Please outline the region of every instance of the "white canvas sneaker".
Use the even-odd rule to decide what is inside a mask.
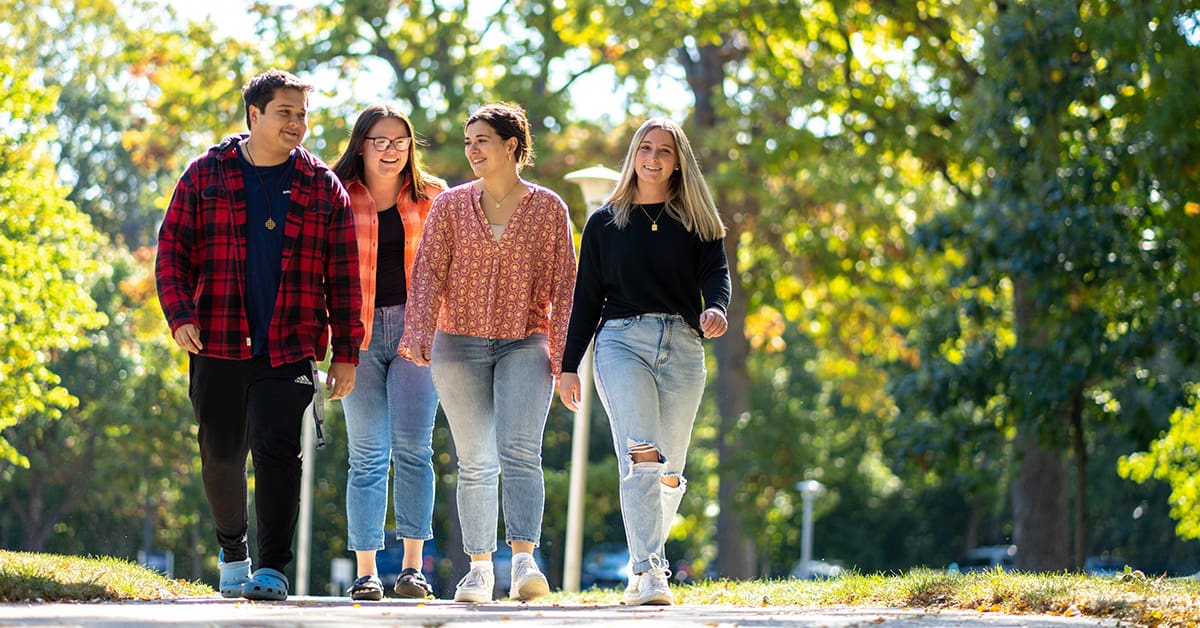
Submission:
[[[549,587],[547,579],[541,572],[532,556],[526,553],[519,553],[514,557],[512,565],[510,599],[518,601],[532,601],[549,594]]]
[[[474,567],[460,580],[456,588],[454,600],[458,602],[484,603],[491,602],[495,581],[493,569]]]
[[[669,586],[668,578],[670,573],[667,569],[653,568],[640,576],[638,580],[638,605],[673,605],[673,595]],[[628,597],[628,590],[626,596]]]
[[[635,606],[640,604],[639,584],[640,580],[640,576],[636,575],[632,575],[624,592],[623,601],[624,604],[630,606]]]

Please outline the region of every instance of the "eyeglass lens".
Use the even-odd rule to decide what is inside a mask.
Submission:
[[[386,151],[390,146],[398,150],[403,150],[407,149],[411,141],[412,137],[406,137],[391,139],[384,137],[374,137],[366,139],[371,140],[375,149],[381,152]]]

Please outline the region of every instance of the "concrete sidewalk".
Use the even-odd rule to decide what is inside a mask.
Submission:
[[[0,605],[0,626],[76,626],[99,627],[152,626],[342,627],[367,625],[440,627],[497,625],[512,626],[609,626],[628,623],[641,627],[678,626],[802,626],[840,628],[948,628],[952,626],[1064,628],[1120,625],[1114,620],[953,611],[848,607],[769,607],[711,606],[633,607],[601,605],[545,605],[502,602],[473,605],[443,600],[417,601],[386,599],[380,602],[355,603],[345,598],[303,596],[290,598],[285,602],[250,602],[213,596],[172,601],[80,604],[42,603]]]

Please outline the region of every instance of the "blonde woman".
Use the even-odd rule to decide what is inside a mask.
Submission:
[[[726,311],[730,297],[730,280],[724,248],[724,227],[687,138],[679,125],[662,117],[645,121],[631,141],[618,183],[607,203],[590,217],[584,230],[574,301],[559,385],[560,399],[571,409],[579,407],[580,384],[577,369],[588,345],[595,336],[595,384],[608,416],[620,469],[620,498],[633,576],[624,596],[627,605],[669,605],[673,603],[664,543],[686,487],[683,471],[695,418],[707,378],[702,338],[716,338],[727,331]]]

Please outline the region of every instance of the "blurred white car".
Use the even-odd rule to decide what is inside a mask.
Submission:
[[[809,560],[807,579],[812,580],[822,580],[838,578],[843,574],[843,569],[841,561],[835,560]],[[793,566],[789,575],[794,579],[801,579],[804,573],[803,566],[803,561],[797,561]]]

